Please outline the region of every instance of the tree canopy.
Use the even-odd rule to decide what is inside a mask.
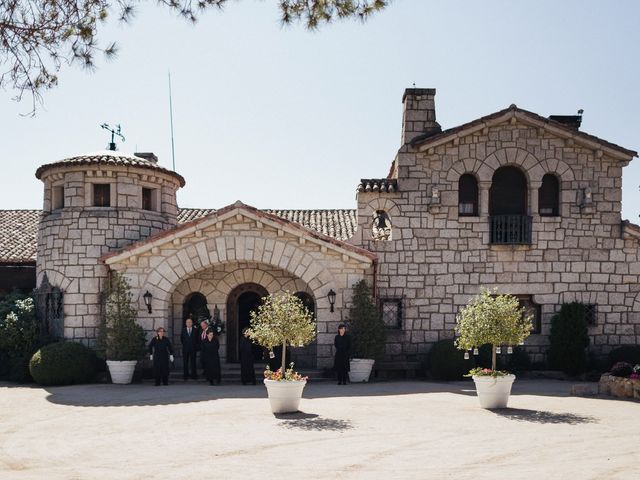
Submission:
[[[147,0],[3,0],[0,4],[0,87],[14,91],[14,99],[20,101],[26,96],[31,98],[33,115],[42,99],[43,92],[58,85],[58,73],[63,66],[76,64],[88,69],[95,69],[96,55],[102,54],[107,58],[115,56],[118,45],[113,41],[102,44],[98,42],[99,27],[115,17],[120,23],[132,21],[137,6]],[[335,20],[354,18],[364,20],[374,13],[386,7],[390,0],[278,0],[282,24],[301,22],[311,31]],[[204,11],[213,8],[220,8],[235,0],[158,0],[158,3],[173,11],[188,21],[195,22]]]

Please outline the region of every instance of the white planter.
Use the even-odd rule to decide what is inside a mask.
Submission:
[[[374,363],[374,360],[370,359],[359,359],[355,358],[350,360],[350,365],[349,380],[353,383],[368,382]]]
[[[117,361],[107,360],[106,362],[108,366],[112,381],[112,383],[117,384],[127,384],[131,383],[137,361]]]
[[[292,413],[298,411],[303,390],[306,384],[306,380],[296,381],[279,381],[264,379],[264,383],[267,390],[272,412],[275,413]]]
[[[515,379],[515,375],[500,376],[502,377],[480,376],[472,376],[475,383],[477,393],[481,408],[489,409],[506,408],[510,394],[512,385]]]

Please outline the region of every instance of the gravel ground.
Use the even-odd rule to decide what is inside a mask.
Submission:
[[[567,396],[571,385],[561,381],[527,380],[516,381],[508,409],[492,411],[480,409],[471,383],[390,382],[341,386],[326,383],[308,384],[297,414],[273,416],[270,411],[264,386],[211,385],[190,383],[156,387],[146,384],[121,386],[102,384],[47,388],[28,387],[0,384],[0,479],[254,479],[356,479],[363,478],[382,479],[502,479],[640,479],[640,403],[604,398],[580,398]]]

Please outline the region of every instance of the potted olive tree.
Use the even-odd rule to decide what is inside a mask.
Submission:
[[[530,316],[525,315],[525,309],[521,307],[517,298],[509,294],[499,295],[492,294],[484,288],[481,293],[472,299],[469,304],[460,311],[456,319],[456,346],[462,350],[472,351],[476,355],[479,347],[485,344],[491,345],[492,351],[492,369],[475,368],[471,370],[467,376],[471,376],[474,380],[479,401],[482,408],[506,408],[515,375],[496,369],[496,355],[501,353],[503,346],[510,352],[513,345],[522,344],[530,334],[532,326]],[[465,351],[465,357],[468,358],[469,353]]]
[[[384,354],[385,329],[381,313],[373,301],[370,288],[365,280],[361,280],[353,286],[353,294],[348,321],[351,332],[353,345],[352,357],[350,364],[349,378],[351,382],[365,382],[369,379],[375,360]]]
[[[146,337],[143,329],[137,322],[137,311],[132,307],[130,287],[126,279],[119,273],[113,271],[110,284],[106,292],[105,303],[105,317],[100,327],[98,342],[99,349],[106,360],[113,383],[120,384],[127,384],[131,382],[137,362],[143,358],[145,351]]]
[[[286,362],[286,346],[302,347],[312,342],[316,334],[316,326],[312,315],[307,309],[299,298],[287,291],[279,295],[271,295],[264,297],[257,311],[251,311],[251,325],[248,331],[248,336],[258,344],[269,349],[282,348],[282,363],[280,368],[274,372],[267,367],[264,380],[273,413],[285,413],[298,411],[300,401],[307,379],[294,371],[292,362],[287,369]]]

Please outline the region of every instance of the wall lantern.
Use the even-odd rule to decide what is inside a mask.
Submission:
[[[151,314],[152,312],[151,302],[153,297],[151,293],[147,290],[145,294],[143,296],[144,302],[147,307],[149,313]]]
[[[327,295],[330,305],[330,312],[334,312],[334,307],[336,296],[335,290],[334,292],[331,288]]]

